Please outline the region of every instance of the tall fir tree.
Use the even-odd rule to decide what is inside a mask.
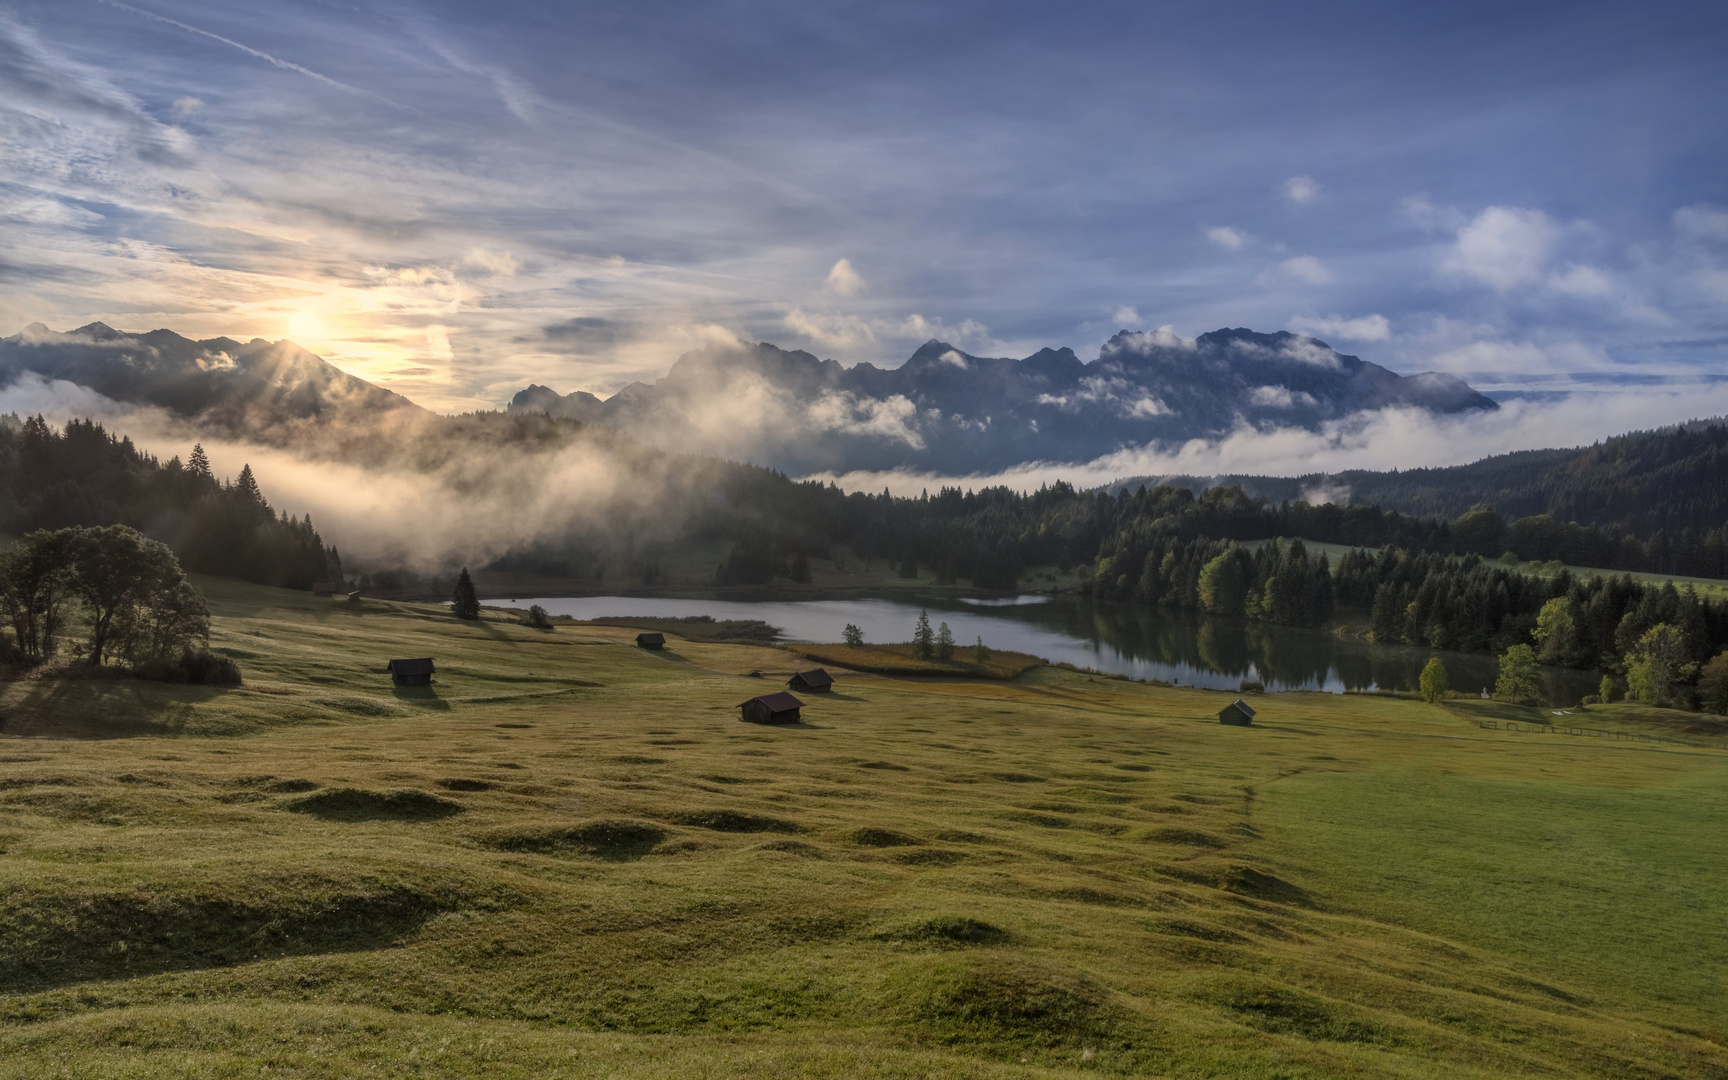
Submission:
[[[922,609],[916,626],[912,644],[912,652],[915,659],[927,660],[932,658],[934,652],[935,636],[928,618],[927,609]]]
[[[188,459],[187,468],[194,475],[205,480],[213,479],[211,466],[207,455],[201,444],[195,444]]]
[[[475,588],[472,582],[468,569],[464,566],[457,580],[453,594],[453,612],[456,618],[476,622],[480,617],[480,606]]]

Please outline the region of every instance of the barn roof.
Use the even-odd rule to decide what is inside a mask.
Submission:
[[[1229,707],[1233,707],[1239,710],[1251,719],[1256,715],[1255,711],[1240,699],[1236,699]]]
[[[803,702],[788,692],[778,692],[755,697],[734,707],[741,708],[753,702],[760,702],[772,712],[782,712],[803,707]]]
[[[659,632],[644,632],[637,635],[636,639],[639,643],[646,642],[664,643],[665,639],[664,635]]]
[[[800,679],[807,685],[815,686],[822,685],[830,685],[834,683],[834,679],[822,667],[806,671],[794,672],[793,678]]]
[[[432,658],[394,659],[390,660],[387,665],[387,670],[396,675],[429,675],[435,673],[434,662]]]

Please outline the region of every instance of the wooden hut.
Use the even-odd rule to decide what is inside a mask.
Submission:
[[[351,605],[359,605],[362,601],[361,593],[359,589],[348,592],[347,597],[347,602]]]
[[[312,594],[316,597],[333,597],[339,589],[339,583],[326,581],[324,582],[315,582],[312,586]]]
[[[1255,711],[1239,698],[1220,711],[1218,715],[1221,724],[1236,726],[1250,726],[1255,715]]]
[[[796,723],[800,721],[800,713],[803,703],[789,692],[777,692],[749,699],[736,707],[743,710],[742,719],[747,722],[760,723]]]
[[[433,658],[412,658],[410,659],[393,659],[388,662],[387,669],[392,675],[394,684],[400,686],[423,686],[430,685],[435,670]]]
[[[787,682],[789,690],[817,693],[830,693],[835,681],[824,669],[818,668],[809,671],[795,672]]]
[[[662,633],[654,632],[637,634],[636,641],[638,647],[646,649],[660,650],[665,647],[665,638]]]

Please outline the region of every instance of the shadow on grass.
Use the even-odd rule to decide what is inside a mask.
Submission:
[[[93,679],[29,679],[18,684],[22,691],[0,719],[0,734],[96,740],[179,733],[186,727],[193,707],[220,699],[231,692],[232,688],[160,683],[124,677]]]
[[[436,687],[430,685],[422,686],[398,686],[392,688],[393,696],[403,702],[438,710],[449,710],[450,704],[439,696]]]

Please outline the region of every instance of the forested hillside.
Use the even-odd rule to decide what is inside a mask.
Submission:
[[[1523,535],[1508,537],[1506,546],[1524,558],[1558,559],[1575,564],[1716,577],[1728,576],[1728,422],[1718,419],[1618,436],[1582,449],[1525,451],[1491,457],[1468,465],[1383,472],[1360,470],[1291,478],[1244,476],[1163,478],[1174,486],[1232,485],[1274,501],[1294,501],[1315,490],[1347,492],[1350,501],[1426,517],[1456,519],[1477,506],[1489,507],[1507,521],[1532,518]],[[1150,480],[1137,479],[1111,484],[1111,490],[1131,490]],[[1575,522],[1597,536],[1566,527]]]
[[[200,448],[186,464],[176,457],[165,463],[137,449],[129,438],[110,434],[98,422],[74,420],[58,430],[38,416],[20,422],[14,417],[0,421],[0,531],[16,534],[73,526],[128,525],[168,545],[188,571],[230,576],[263,584],[302,588],[337,575],[341,569],[336,549],[326,547],[308,518],[296,520],[273,511],[247,467],[232,483],[215,478]]]

